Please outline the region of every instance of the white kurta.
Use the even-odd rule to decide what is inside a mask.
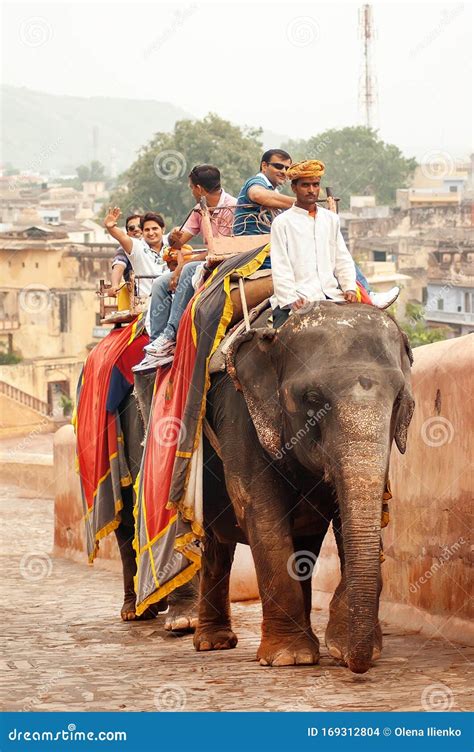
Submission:
[[[322,208],[318,208],[316,218],[311,217],[305,209],[293,206],[275,218],[271,226],[271,259],[274,293],[273,306],[286,307],[302,297],[312,301],[323,300],[327,297],[336,301],[344,301],[343,292],[356,289],[356,272],[354,262],[347,248],[341,233],[339,215]]]

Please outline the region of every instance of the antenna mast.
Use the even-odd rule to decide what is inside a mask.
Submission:
[[[363,68],[359,86],[359,103],[363,116],[364,123],[366,127],[373,128],[375,125],[375,113],[377,97],[377,88],[373,57],[373,47],[375,35],[375,30],[373,20],[373,11],[371,5],[365,4],[359,10],[359,30],[363,45]]]

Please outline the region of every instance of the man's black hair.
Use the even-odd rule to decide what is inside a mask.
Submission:
[[[140,218],[140,226],[143,231],[144,225],[147,221],[155,221],[163,230],[165,227],[165,223],[163,218],[160,214],[152,212],[148,212]]]
[[[195,186],[199,185],[207,191],[210,192],[221,190],[221,175],[219,169],[212,165],[204,164],[193,167],[188,177]]]
[[[260,170],[263,163],[269,163],[273,156],[277,156],[285,160],[291,160],[291,156],[285,151],[281,149],[270,149],[265,152],[262,156],[260,163]]]
[[[132,214],[127,217],[125,223],[126,230],[128,231],[128,225],[131,220],[137,218],[141,223],[142,215],[138,213],[134,213],[136,214]]]

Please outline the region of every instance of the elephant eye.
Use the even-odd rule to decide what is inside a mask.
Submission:
[[[305,401],[306,401],[313,404],[318,402],[321,398],[321,396],[318,392],[314,390],[310,390],[305,393],[304,397]]]

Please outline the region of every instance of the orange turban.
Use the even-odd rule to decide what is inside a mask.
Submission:
[[[287,172],[287,176],[290,181],[296,180],[302,178],[317,178],[322,176],[325,171],[325,164],[318,160],[304,160],[291,165]]]

